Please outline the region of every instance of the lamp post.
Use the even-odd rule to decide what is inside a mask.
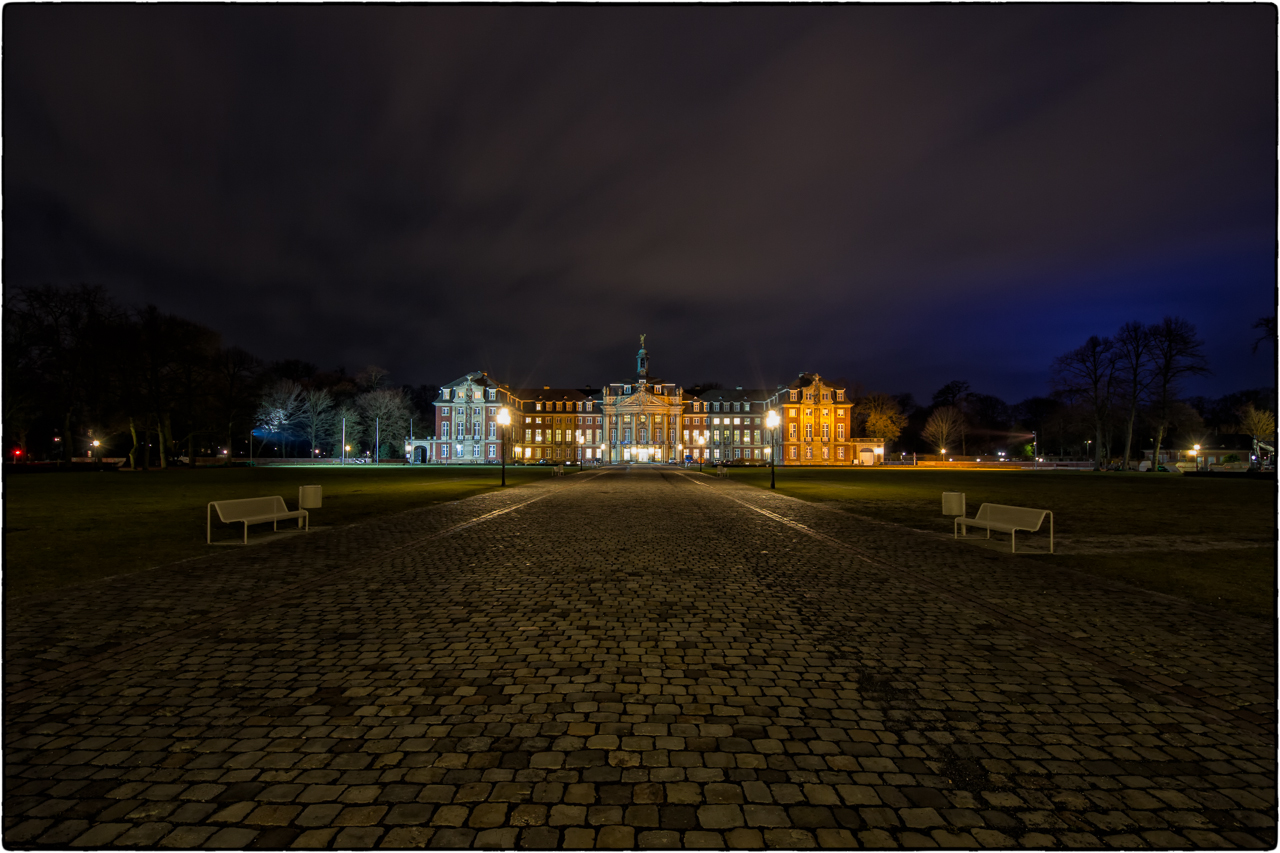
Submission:
[[[706,442],[705,431],[704,434],[698,438],[699,446],[700,444],[699,455],[699,472],[701,475],[703,468],[703,463],[705,459],[705,446]]]
[[[99,440],[92,440],[92,448],[96,448],[100,446]],[[91,460],[92,462],[92,456],[93,450],[90,451]]]
[[[585,438],[580,431],[577,440],[578,441],[579,459],[578,458],[580,472],[585,470]]]
[[[777,429],[781,420],[776,410],[771,410],[767,413],[766,424],[771,432],[770,462],[771,474],[771,478],[770,489],[776,489],[776,459]]]
[[[1192,454],[1194,458],[1195,469],[1198,473],[1200,467],[1199,462],[1199,452],[1201,448],[1201,444],[1194,444]]]
[[[507,428],[511,421],[509,411],[505,406],[499,409],[496,419],[498,423],[502,428],[502,436],[500,448],[501,460],[501,485],[505,487],[505,447],[507,436]]]

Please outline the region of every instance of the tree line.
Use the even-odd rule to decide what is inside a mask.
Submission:
[[[336,455],[342,451],[342,421],[346,421],[345,444],[354,456],[373,452],[375,430],[379,435],[381,456],[401,456],[410,421],[435,398],[435,387],[391,386],[386,371],[372,366],[353,376],[294,360],[269,363],[239,347],[225,346],[216,331],[151,306],[127,309],[96,285],[14,287],[5,301],[3,316],[3,413],[9,458],[70,459],[87,455],[128,457],[128,467],[167,467],[175,457],[261,454]]]
[[[292,359],[269,363],[238,347],[224,345],[216,331],[152,307],[124,308],[97,286],[60,287],[15,287],[5,301],[3,319],[3,415],[9,452],[16,448],[20,458],[70,459],[85,454],[96,440],[93,456],[126,456],[130,467],[167,466],[172,457],[219,455],[334,456],[378,453],[382,458],[400,457],[404,436],[433,434],[436,386],[392,386],[386,371],[371,365],[353,376]],[[1247,434],[1264,441],[1275,437],[1275,388],[1246,390],[1213,399],[1184,396],[1185,380],[1210,372],[1202,342],[1188,321],[1170,316],[1156,324],[1126,323],[1111,337],[1093,336],[1051,364],[1051,393],[1012,404],[973,389],[966,380],[954,380],[937,389],[928,404],[917,404],[911,394],[870,393],[850,383],[854,434],[886,440],[888,453],[1031,456],[1035,442],[1041,455],[1092,455],[1096,468],[1115,460],[1126,468],[1151,449],[1154,457],[1175,438],[1191,444],[1213,433]],[[1276,339],[1273,316],[1253,324],[1261,333],[1254,348]],[[719,386],[711,381],[690,391]]]
[[[1185,396],[1185,380],[1211,373],[1202,342],[1192,324],[1183,318],[1167,317],[1155,324],[1127,322],[1111,337],[1090,336],[1082,345],[1056,358],[1051,365],[1051,393],[1045,397],[1032,397],[1010,407],[997,398],[972,392],[967,382],[955,381],[938,390],[918,430],[919,438],[933,453],[945,448],[960,455],[990,454],[1002,448],[1013,457],[1030,455],[1034,445],[1016,440],[1034,437],[1042,455],[1091,456],[1097,469],[1111,465],[1128,471],[1150,450],[1154,460],[1175,436],[1184,444],[1208,442],[1210,435],[1235,434],[1252,436],[1255,441],[1274,442],[1276,397],[1274,388],[1250,389],[1214,399]],[[1262,332],[1253,349],[1275,338],[1274,318],[1264,318],[1253,325]]]

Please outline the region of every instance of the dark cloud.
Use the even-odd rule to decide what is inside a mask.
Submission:
[[[1248,356],[1249,324],[1274,309],[1276,10],[1265,6],[424,7],[420,6],[112,6],[11,5],[4,8],[5,283],[91,281],[216,327],[229,339],[267,357],[301,357],[327,366],[381,363],[403,382],[438,382],[479,366],[521,383],[601,384],[629,371],[637,333],[648,332],[657,372],[679,381],[772,382],[805,368],[852,377],[872,388],[921,394],[956,376],[1010,399],[1042,392],[1052,357],[1125,321],[1183,312],[1208,336],[1222,390],[1272,382],[1271,366]]]

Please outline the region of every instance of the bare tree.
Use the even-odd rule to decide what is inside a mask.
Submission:
[[[1082,346],[1056,359],[1053,364],[1053,383],[1057,392],[1071,395],[1082,401],[1091,413],[1095,433],[1094,470],[1102,469],[1104,436],[1114,397],[1118,360],[1114,342],[1110,339],[1091,336]]]
[[[228,464],[234,454],[234,439],[243,429],[250,428],[255,410],[253,406],[257,388],[261,380],[261,360],[239,347],[230,347],[219,352],[214,361],[210,384],[211,402],[220,430],[225,429],[226,447]]]
[[[333,456],[351,456],[359,453],[359,448],[364,439],[363,415],[353,402],[345,402],[338,405],[335,409],[327,438]],[[352,450],[346,451],[347,446]]]
[[[963,431],[963,416],[959,409],[953,406],[945,406],[935,410],[930,416],[922,432],[922,437],[939,448],[941,452],[945,452],[946,445]]]
[[[1204,375],[1210,373],[1203,351],[1203,342],[1197,338],[1194,326],[1185,319],[1166,316],[1161,323],[1148,327],[1152,340],[1152,388],[1154,399],[1152,419],[1156,432],[1151,471],[1158,470],[1162,442],[1171,424],[1173,409],[1181,380],[1191,375]]]
[[[360,387],[368,391],[373,391],[382,388],[389,373],[386,369],[375,365],[369,365],[356,376],[356,380]]]
[[[303,392],[300,408],[297,421],[308,442],[312,458],[324,438],[330,432],[334,415],[334,405],[332,395],[326,389],[309,389]]]
[[[366,434],[377,433],[377,439],[384,447],[393,441],[408,437],[408,421],[413,415],[413,409],[409,402],[408,396],[402,388],[382,388],[364,393],[356,398],[356,404],[364,416],[364,428]],[[374,447],[375,458],[382,458],[382,447]]]
[[[1276,321],[1276,314],[1268,317],[1263,317],[1257,320],[1251,327],[1259,330],[1260,334],[1253,344],[1251,353],[1256,354],[1259,346],[1265,342],[1270,342],[1273,346],[1273,354],[1277,334]]]
[[[283,445],[300,427],[300,420],[303,404],[303,389],[298,383],[288,379],[281,379],[266,388],[261,399],[256,417],[257,425],[265,430],[278,436],[283,454]]]
[[[1118,370],[1123,380],[1123,390],[1128,407],[1122,470],[1128,470],[1132,449],[1132,438],[1140,404],[1144,398],[1152,380],[1151,361],[1153,344],[1150,329],[1139,321],[1130,321],[1122,326],[1114,339]]]
[[[897,440],[908,421],[895,399],[885,394],[873,394],[862,399],[858,407],[865,416],[865,430],[868,437],[883,438],[887,443]]]
[[[1260,442],[1270,442],[1273,447],[1275,443],[1276,425],[1275,415],[1271,412],[1264,409],[1258,409],[1250,403],[1237,411],[1240,421],[1239,429],[1242,434],[1250,435],[1253,440],[1253,456],[1256,460],[1259,456],[1259,450],[1258,446]]]

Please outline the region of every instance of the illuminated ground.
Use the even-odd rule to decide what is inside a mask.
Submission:
[[[221,548],[209,558],[6,603],[5,841],[7,846],[855,847],[993,846],[1266,847],[1275,845],[1275,661],[1272,625],[1063,569],[827,509],[741,484],[668,469],[605,469],[244,549]]]

